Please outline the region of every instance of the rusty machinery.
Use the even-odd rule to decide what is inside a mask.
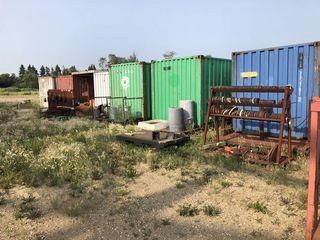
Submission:
[[[284,164],[288,162],[292,159],[291,129],[290,125],[291,117],[290,111],[291,105],[290,97],[293,91],[291,86],[282,87],[274,86],[219,86],[211,88],[210,98],[208,102],[208,109],[206,119],[205,128],[202,140],[205,149],[219,149],[223,147],[224,151],[240,157],[251,162],[255,162],[263,164]],[[259,121],[259,136],[235,132],[230,134],[225,134],[225,123],[226,119],[238,119]],[[228,93],[269,93],[282,94],[283,98],[279,101],[259,98],[250,98],[224,97],[221,95]],[[279,133],[277,138],[268,137],[268,133],[264,132],[264,122],[271,122],[279,124]],[[206,145],[207,136],[209,128],[210,117],[213,117],[216,137],[216,142]],[[260,111],[245,110],[245,107],[258,107]],[[284,142],[287,146],[287,152],[286,156],[282,156]],[[277,108],[283,110],[279,113],[274,113],[273,108]],[[284,138],[284,131],[287,124],[287,139]],[[220,123],[219,119],[221,119],[222,131],[222,136],[220,136]],[[253,157],[249,157],[250,153]]]
[[[70,90],[61,90],[55,89],[53,90],[48,90],[48,114],[72,114],[74,111],[74,101],[73,92]]]

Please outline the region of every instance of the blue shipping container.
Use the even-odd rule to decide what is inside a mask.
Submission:
[[[320,75],[319,73],[320,61],[319,63],[320,53],[319,49],[320,42],[311,42],[313,43],[300,44],[288,46],[238,52],[232,53],[233,69],[232,84],[235,86],[254,86],[258,85],[273,86],[284,86],[291,85],[294,90],[291,99],[291,114],[294,128],[291,135],[296,138],[306,138],[308,135],[309,111],[309,103],[313,96],[319,96]],[[254,132],[259,132],[259,125],[258,121],[246,120],[233,120],[233,128],[235,131]],[[254,97],[273,100],[271,99],[281,100],[284,94],[268,93],[235,93],[234,97]],[[279,128],[279,124],[275,123],[265,123],[265,130],[277,135]],[[244,108],[248,110],[258,110],[257,108],[249,107]],[[281,109],[273,110],[280,114]]]

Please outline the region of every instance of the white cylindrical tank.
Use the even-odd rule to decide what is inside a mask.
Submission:
[[[179,102],[180,108],[184,109],[183,110],[184,120],[185,125],[188,129],[191,128],[191,130],[194,126],[195,118],[195,102],[192,100],[180,100],[180,104]]]
[[[183,113],[183,109],[181,108],[169,108],[168,111],[169,131],[172,132],[181,132],[185,130],[184,117]]]

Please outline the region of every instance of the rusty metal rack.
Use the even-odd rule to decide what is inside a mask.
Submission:
[[[315,240],[320,239],[320,229],[319,206],[319,196],[320,174],[319,168],[320,164],[320,120],[320,98],[315,96],[311,104],[310,115],[310,145],[309,168],[308,195],[307,208],[306,227],[305,240]]]
[[[245,160],[263,164],[285,164],[292,159],[292,146],[290,122],[291,120],[291,102],[290,98],[293,91],[291,86],[282,87],[274,86],[219,86],[211,88],[210,98],[208,101],[208,108],[204,132],[202,140],[205,149],[219,148],[223,145],[224,151],[241,157]],[[225,134],[225,123],[227,119],[238,119],[259,121],[259,136],[240,133]],[[250,98],[224,97],[220,95],[223,93],[270,93],[283,94],[283,98],[279,101],[259,98]],[[279,124],[279,133],[277,138],[272,138],[268,137],[268,133],[264,133],[264,122],[273,122]],[[215,142],[207,145],[206,144],[209,127],[210,117],[213,117],[213,122],[215,130]],[[255,152],[255,157],[251,159],[245,159],[246,154]],[[259,107],[259,111],[245,110],[246,105],[248,107]],[[287,144],[287,154],[282,156],[283,144]],[[274,113],[273,108],[282,109],[281,113]],[[261,149],[253,152],[252,147],[261,146]],[[287,139],[284,138],[284,131],[287,124]],[[222,136],[220,136],[220,120],[221,118]]]

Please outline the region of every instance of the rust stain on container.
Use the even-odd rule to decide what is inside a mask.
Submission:
[[[56,89],[61,90],[73,90],[73,76],[71,75],[63,75],[65,76],[60,76],[56,78]]]

